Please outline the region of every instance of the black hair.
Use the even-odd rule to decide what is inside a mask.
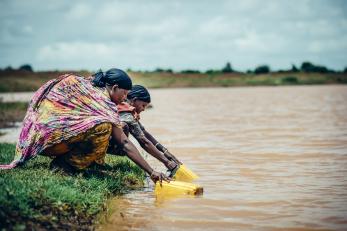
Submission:
[[[144,87],[140,85],[134,85],[130,91],[128,93],[127,98],[130,100],[135,98],[143,101],[149,103],[151,102],[151,98],[149,93],[147,89]]]
[[[112,68],[105,72],[105,73],[100,70],[92,76],[94,77],[92,81],[94,86],[100,87],[104,87],[107,85],[112,86],[117,84],[120,88],[128,90],[132,90],[132,82],[130,78],[127,73],[121,70],[116,68]]]

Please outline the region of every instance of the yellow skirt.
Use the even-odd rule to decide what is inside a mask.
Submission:
[[[99,164],[104,164],[104,160],[109,143],[111,135],[112,129],[112,123],[101,123],[90,129],[78,135],[44,150],[43,155],[58,158],[77,169],[83,169],[87,167],[95,162]]]

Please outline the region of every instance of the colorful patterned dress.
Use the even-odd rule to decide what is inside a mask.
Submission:
[[[120,128],[120,122],[116,104],[112,102],[106,88],[95,87],[89,79],[71,74],[67,74],[55,79],[51,80],[42,86],[34,95],[29,105],[27,113],[24,119],[19,139],[16,148],[15,158],[12,163],[5,165],[0,165],[0,169],[8,169],[13,168],[40,154],[46,149],[78,135],[102,123],[109,123]]]

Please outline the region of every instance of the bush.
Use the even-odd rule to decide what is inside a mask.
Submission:
[[[204,72],[207,74],[219,74],[222,72],[220,70],[219,70],[210,69]]]
[[[171,69],[167,69],[166,72],[169,73],[173,73],[173,70]]]
[[[263,66],[259,66],[255,69],[254,73],[257,74],[262,74],[269,73],[270,71],[270,69],[268,65],[261,65]]]
[[[31,65],[27,64],[25,64],[21,66],[20,65],[19,70],[21,70],[31,72],[33,72],[33,67],[32,69]]]
[[[311,72],[326,73],[330,72],[330,70],[327,70],[329,69],[324,66],[316,65],[315,65],[309,62],[303,62],[301,66],[301,71],[307,72]]]
[[[11,72],[9,71],[14,71],[14,70],[11,66],[7,66],[4,70],[4,71]]]
[[[158,68],[157,68],[153,71],[156,72],[161,72],[159,73],[164,72],[164,69]]]
[[[198,70],[182,70],[181,73],[186,74],[196,74],[201,72]]]
[[[233,71],[233,70],[230,63],[228,61],[226,65],[222,70],[222,72],[225,73],[232,73]]]
[[[168,69],[156,68],[154,72],[158,72],[161,73],[165,72],[169,73],[173,73],[173,70],[172,69]]]
[[[295,72],[293,73],[299,72],[299,70],[293,63],[291,70],[291,72]]]
[[[312,63],[308,62],[303,62],[301,66],[301,71],[308,72],[312,72],[313,69],[314,71],[314,65]]]

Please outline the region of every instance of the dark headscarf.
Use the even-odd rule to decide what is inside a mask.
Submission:
[[[135,98],[143,101],[149,103],[151,102],[151,98],[149,93],[147,89],[144,87],[140,85],[134,85],[130,91],[128,93],[127,98],[130,100]]]
[[[101,70],[93,75],[94,79],[92,81],[94,85],[95,86],[100,87],[104,87],[107,85],[112,86],[117,84],[120,88],[128,90],[131,90],[132,86],[132,82],[129,76],[123,71],[119,69],[113,68],[105,72],[104,74]]]

